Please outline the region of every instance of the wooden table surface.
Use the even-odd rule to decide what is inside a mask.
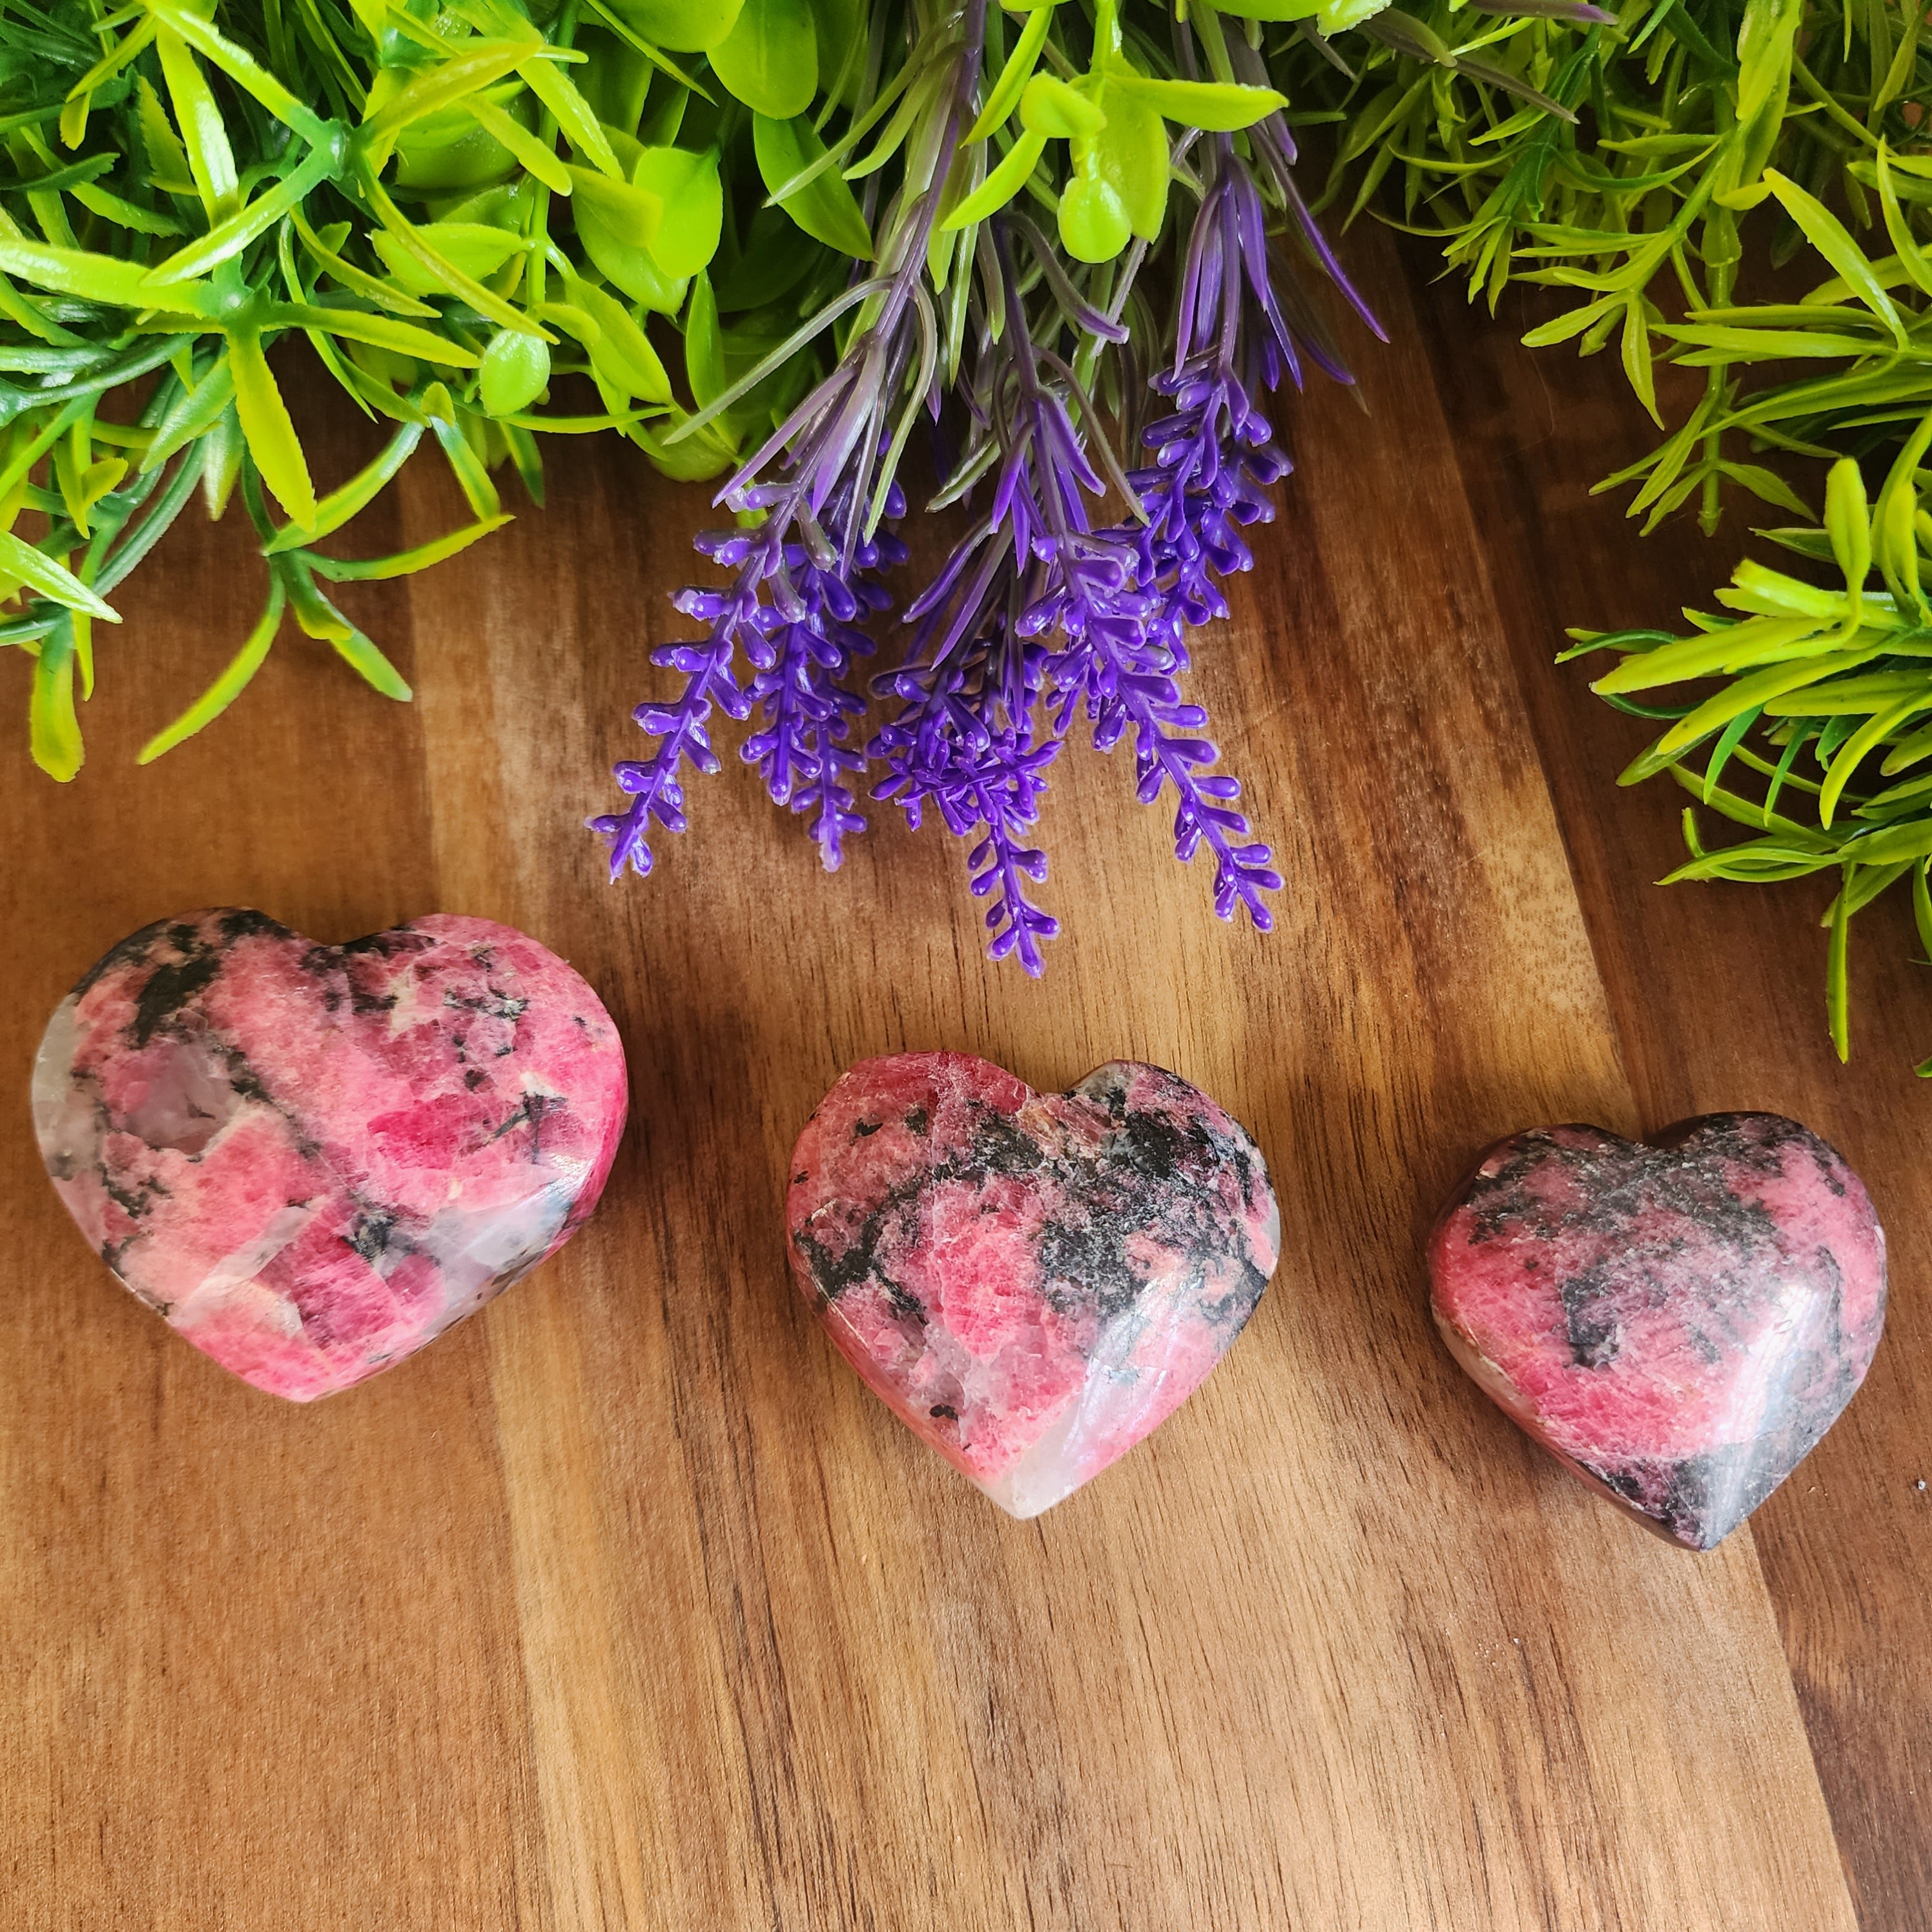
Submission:
[[[1048,902],[1067,923],[1040,984],[982,958],[956,845],[886,823],[831,878],[740,767],[702,784],[655,878],[610,888],[581,820],[639,741],[628,722],[705,506],[620,448],[554,445],[550,506],[424,580],[368,589],[356,608],[416,682],[413,706],[380,700],[292,630],[228,720],[145,771],[133,752],[236,647],[260,592],[241,527],[182,525],[105,633],[81,778],[56,788],[9,735],[4,902],[16,989],[0,1022],[0,1922],[26,1932],[724,1929],[1452,1932],[1903,1932],[1932,1926],[1932,1097],[1909,1070],[1932,1046],[1932,990],[1902,911],[1880,906],[1855,928],[1856,1056],[1840,1070],[1824,1037],[1820,886],[1654,889],[1678,854],[1676,792],[1612,788],[1643,733],[1550,661],[1564,623],[1656,622],[1720,579],[1730,553],[1683,530],[1645,542],[1588,484],[1646,446],[1613,367],[1538,356],[1364,226],[1353,247],[1402,350],[1360,354],[1368,415],[1332,390],[1288,408],[1300,468],[1198,680],[1287,874],[1271,938],[1218,925],[1117,757],[1070,754],[1048,800]],[[254,1394],[166,1333],[91,1257],[38,1170],[24,1089],[44,1018],[97,953],[148,919],[217,902],[252,904],[328,940],[440,908],[519,924],[574,961],[613,1009],[631,1052],[634,1119],[602,1209],[567,1252],[423,1356],[346,1396],[302,1408]],[[1054,1087],[1120,1054],[1184,1072],[1255,1130],[1281,1194],[1282,1265],[1247,1334],[1202,1392],[1126,1462],[1040,1520],[1009,1522],[907,1435],[836,1358],[788,1280],[780,1221],[785,1155],[817,1096],[857,1058],[940,1046],[972,1050]],[[1420,1246],[1437,1202],[1475,1148],[1520,1125],[1588,1118],[1627,1133],[1729,1107],[1795,1114],[1839,1144],[1869,1183],[1893,1247],[1889,1330],[1863,1393],[1798,1474],[1713,1556],[1665,1548],[1535,1453],[1449,1360],[1427,1322]],[[460,506],[426,463],[353,534],[368,551],[450,527]]]

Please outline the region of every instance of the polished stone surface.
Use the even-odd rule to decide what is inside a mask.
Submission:
[[[1030,1517],[1061,1500],[1147,1436],[1196,1388],[1234,1340],[1275,1269],[1280,1235],[1276,1205],[1262,1157],[1244,1130],[1204,1095],[1174,1075],[1142,1064],[1110,1063],[1064,1094],[1041,1095],[993,1064],[960,1054],[924,1053],[872,1060],[854,1066],[826,1096],[800,1137],[793,1159],[787,1218],[797,1278],[842,1354],[909,1427],[1014,1516]]]
[[[126,938],[89,970],[49,1022],[34,1070],[33,1103],[39,1147],[57,1189],[88,1240],[128,1287],[198,1348],[260,1389],[302,1401],[345,1388],[409,1355],[520,1276],[568,1239],[595,1206],[622,1132],[627,1107],[624,1056],[614,1024],[590,988],[565,962],[521,932],[482,920],[434,915],[339,946],[319,946],[254,910],[224,908],[158,922]]]
[[[1769,1114],[1727,1114],[1684,1121],[1648,1143],[1631,1143],[1594,1126],[1570,1125],[1520,1132],[1490,1148],[1438,1221],[1428,1246],[1432,1304],[1438,1328],[1464,1368],[1504,1410],[1581,1477],[1677,1544],[1709,1550],[1765,1501],[1829,1429],[1864,1378],[1882,1331],[1886,1301],[1885,1237],[1864,1187],[1836,1150],[1798,1124]]]

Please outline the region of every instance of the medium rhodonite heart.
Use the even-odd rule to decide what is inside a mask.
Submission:
[[[1013,1516],[1029,1518],[1063,1499],[1149,1433],[1198,1385],[1239,1334],[1276,1267],[1280,1225],[1264,1160],[1246,1132],[1209,1098],[1172,1073],[1138,1063],[1105,1065],[1066,1094],[1040,1095],[997,1065],[959,1054],[926,1053],[874,1059],[851,1069],[821,1102],[794,1150],[787,1220],[796,1274],[842,1354],[908,1426]]]
[[[626,1065],[616,1030],[594,992],[567,964],[522,932],[482,920],[434,915],[338,946],[316,945],[256,911],[218,908],[156,923],[126,938],[89,970],[50,1022],[34,1071],[33,1105],[42,1157],[74,1219],[126,1286],[206,1354],[263,1390],[302,1401],[350,1387],[419,1348],[562,1245],[595,1206],[622,1132],[626,1110]]]
[[[1836,1151],[1800,1124],[1773,1114],[1712,1114],[1679,1124],[1647,1143],[1631,1143],[1594,1126],[1570,1125],[1521,1132],[1491,1147],[1437,1223],[1428,1247],[1432,1304],[1438,1328],[1463,1367],[1506,1412],[1579,1474],[1677,1544],[1708,1550],[1756,1508],[1818,1442],[1861,1384],[1880,1337],[1886,1301],[1885,1238],[1863,1186]]]

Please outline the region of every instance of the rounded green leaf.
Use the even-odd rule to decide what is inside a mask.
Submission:
[[[453,220],[425,224],[416,231],[418,236],[454,268],[481,282],[492,275],[526,244],[520,235],[486,224]],[[397,284],[418,296],[447,294],[447,288],[392,235],[377,229],[368,238]]]
[[[464,110],[458,107],[434,114],[411,124],[397,140],[395,178],[398,187],[424,194],[440,194],[472,190],[507,178],[518,166],[514,154]],[[512,119],[526,122],[530,112],[521,100],[511,111]]]
[[[610,0],[611,9],[644,39],[661,48],[674,51],[706,51],[714,47],[731,32],[740,14],[741,0]]]
[[[682,308],[688,286],[687,278],[669,276],[645,247],[626,238],[593,210],[580,202],[574,211],[578,236],[587,258],[607,282],[654,312],[674,315]]]
[[[732,94],[756,112],[775,119],[788,120],[808,109],[818,89],[818,58],[815,28],[808,0],[746,0],[730,34],[712,50],[711,64],[718,79]]]
[[[738,254],[715,288],[720,310],[734,314],[757,309],[783,296],[799,284],[822,257],[819,247],[781,208],[765,208],[755,214]]]
[[[716,254],[722,235],[723,199],[716,150],[700,154],[672,146],[643,148],[631,170],[632,184],[661,200],[663,210],[648,248],[658,266],[673,278],[686,278],[706,268]]]
[[[551,361],[547,345],[537,338],[506,331],[495,335],[483,353],[479,376],[479,392],[484,408],[491,416],[507,416],[520,412],[537,400],[548,385]]]
[[[1320,32],[1326,38],[1358,26],[1385,10],[1390,0],[1324,0],[1315,14]],[[1301,17],[1298,14],[1288,17]]]
[[[1169,147],[1162,117],[1154,109],[1121,90],[1109,87],[1105,97],[1108,124],[1092,144],[1092,166],[1118,194],[1133,235],[1151,242],[1158,236],[1166,208],[1170,170]],[[1080,144],[1076,143],[1076,166]]]
[[[616,233],[634,245],[648,248],[654,241],[664,213],[664,202],[659,196],[623,181],[615,181],[592,170],[572,166],[568,170],[573,184],[573,204],[580,219],[586,210],[593,214]]]
[[[1063,244],[1075,260],[1091,263],[1106,262],[1118,256],[1127,244],[1132,230],[1126,209],[1117,189],[1095,170],[1078,173],[1062,192],[1059,211],[1059,231]]]
[[[734,466],[737,460],[735,447],[722,439],[721,427],[715,424],[685,440],[673,442],[646,422],[629,424],[626,434],[644,450],[655,468],[675,481],[698,481],[712,478]],[[683,412],[674,409],[670,419],[674,424],[686,419]]]
[[[1019,110],[1022,123],[1028,130],[1054,138],[1090,139],[1106,124],[1108,116],[1095,101],[1073,86],[1051,75],[1036,74],[1028,83],[1022,96]]]
[[[668,404],[674,398],[670,381],[662,362],[641,327],[614,298],[604,291],[579,280],[572,286],[576,300],[597,328],[597,340],[590,346],[592,365],[604,382],[621,392],[653,403]]]
[[[1109,89],[1131,95],[1173,122],[1208,131],[1233,131],[1247,128],[1288,104],[1286,97],[1272,88],[1236,84],[1155,79],[1130,73],[1109,76]]]
[[[778,204],[806,233],[848,256],[869,262],[874,254],[872,237],[856,199],[845,178],[830,165],[794,193],[780,195],[778,191],[826,152],[824,145],[805,115],[782,122],[760,115],[753,119],[756,160],[766,188],[777,197]]]

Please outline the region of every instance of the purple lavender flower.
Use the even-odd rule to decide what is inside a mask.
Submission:
[[[1255,398],[1289,378],[1300,386],[1303,353],[1336,381],[1352,381],[1288,272],[1280,274],[1301,326],[1292,326],[1277,292],[1261,193],[1232,137],[1221,134],[1204,148],[1202,195],[1178,290],[1173,364],[1152,378],[1151,388],[1176,406],[1143,433],[1155,461],[1130,476],[1144,520],[1120,526],[1112,536],[1132,547],[1144,614],[1139,636],[1109,635],[1106,652],[1074,648],[1052,667],[1055,682],[1084,696],[1097,747],[1109,750],[1130,728],[1134,733],[1138,796],[1150,804],[1171,784],[1177,797],[1174,849],[1184,863],[1204,843],[1214,857],[1214,910],[1226,920],[1241,904],[1261,931],[1273,925],[1262,895],[1281,886],[1268,847],[1252,836],[1232,776],[1208,771],[1219,753],[1204,736],[1205,711],[1181,698],[1178,676],[1190,668],[1187,630],[1229,614],[1220,580],[1253,563],[1242,529],[1274,518],[1270,490],[1293,466]],[[1292,137],[1276,116],[1250,131],[1252,146],[1322,264],[1378,336],[1381,328],[1342,274],[1294,186]]]
[[[968,855],[970,889],[976,897],[992,897],[986,916],[992,958],[1016,953],[1030,976],[1042,971],[1040,942],[1058,935],[1058,922],[1028,899],[1027,886],[1045,880],[1046,855],[1026,841],[1037,821],[1047,768],[1060,750],[1060,738],[1036,730],[1045,650],[1018,635],[1012,624],[1016,589],[1028,568],[1016,558],[1012,529],[986,522],[956,550],[940,575],[907,613],[919,628],[904,665],[874,681],[876,691],[900,699],[902,709],[883,724],[866,750],[884,769],[873,796],[899,802],[915,829],[929,802],[953,836],[974,841]]]
[[[1279,116],[1202,148],[1201,195],[1178,293],[1174,358],[1150,385],[1169,409],[1144,434],[1153,461],[1129,477],[1115,465],[1063,340],[1126,341],[1119,319],[1142,250],[1125,263],[1103,313],[1088,301],[1034,224],[1016,211],[993,216],[980,238],[966,446],[934,507],[988,488],[983,512],[905,616],[915,628],[904,658],[871,685],[897,705],[861,750],[851,736],[866,705],[851,682],[856,661],[873,648],[861,622],[891,608],[879,574],[905,554],[890,527],[904,507],[889,474],[917,407],[938,409],[938,320],[922,280],[944,169],[976,77],[986,0],[968,0],[961,62],[946,113],[934,116],[882,249],[880,275],[850,290],[831,314],[862,309],[845,355],[720,494],[756,527],[712,533],[698,547],[735,575],[727,589],[686,589],[676,608],[710,627],[704,640],[662,646],[653,661],[686,679],[677,700],[635,714],[658,742],[650,758],[616,768],[628,809],[591,822],[612,840],[612,870],[650,868],[650,825],[684,829],[683,768],[718,769],[706,724],[714,708],[758,723],[742,748],[776,800],[806,815],[829,869],[862,824],[857,782],[877,762],[872,799],[897,802],[916,826],[928,806],[968,847],[970,891],[988,903],[988,952],[1038,975],[1058,922],[1034,900],[1048,861],[1035,841],[1049,769],[1083,712],[1102,752],[1132,734],[1137,796],[1147,804],[1174,793],[1174,850],[1185,863],[1204,845],[1213,856],[1214,910],[1268,930],[1280,876],[1241,808],[1240,782],[1220,770],[1203,709],[1184,696],[1190,628],[1228,614],[1222,580],[1252,563],[1243,530],[1272,516],[1270,489],[1291,467],[1259,401],[1310,362],[1340,381],[1351,380],[1293,276],[1271,254],[1262,182],[1298,225],[1310,251],[1376,333],[1294,187],[1292,141]],[[1112,484],[1132,520],[1096,529],[1094,514]]]
[[[821,562],[808,557],[802,544],[788,546],[787,571],[798,596],[795,615],[776,605],[760,605],[764,616],[746,640],[746,651],[755,670],[744,694],[762,723],[741,746],[742,758],[760,769],[772,801],[810,816],[808,827],[826,871],[836,871],[842,862],[844,837],[864,828],[848,777],[863,772],[867,759],[850,740],[853,722],[866,711],[866,700],[844,682],[856,657],[872,654],[874,642],[857,621],[889,610],[892,601],[879,573],[905,560],[905,547],[886,528],[867,538],[850,538],[850,506],[842,503],[823,520],[831,551]],[[903,496],[895,484],[886,506],[888,523],[904,514]]]
[[[931,392],[939,327],[924,285],[928,247],[951,157],[980,72],[987,0],[967,0],[952,80],[908,166],[908,185],[880,246],[880,274],[855,285],[814,319],[821,331],[856,308],[860,322],[841,359],[720,491],[719,502],[760,518],[754,528],[706,533],[698,550],[736,574],[728,589],[688,586],[673,599],[677,609],[710,627],[704,640],[659,646],[652,662],[683,674],[685,687],[671,704],[640,704],[633,717],[658,742],[648,759],[620,762],[613,774],[632,802],[623,812],[590,818],[590,828],[610,840],[610,876],[650,871],[652,822],[674,832],[686,829],[682,770],[714,773],[720,764],[707,728],[714,708],[740,722],[760,709],[765,723],[744,748],[776,800],[806,812],[828,869],[842,862],[844,838],[863,826],[848,777],[863,766],[848,735],[863,702],[838,680],[870,644],[854,620],[890,608],[877,574],[904,554],[884,523],[903,511],[896,485],[878,468],[898,448],[903,426],[894,416],[922,406]],[[692,429],[756,383],[800,345],[795,339],[686,426]],[[742,650],[752,674],[742,682],[736,662]]]
[[[1017,288],[1010,239],[1013,225],[1001,217],[993,224],[1005,312],[998,334],[984,318],[973,400],[976,433],[959,467],[970,475],[994,448],[1000,452],[990,506],[907,614],[919,626],[904,665],[874,683],[903,704],[868,747],[886,770],[874,796],[899,800],[914,825],[929,801],[954,835],[976,841],[968,857],[973,893],[993,898],[986,916],[992,958],[1015,955],[1030,975],[1043,970],[1039,943],[1058,934],[1058,922],[1028,899],[1026,887],[1044,882],[1048,862],[1040,850],[1023,842],[1037,822],[1046,769],[1060,750],[1071,710],[1054,718],[1047,703],[1055,659],[1042,640],[1058,628],[1072,647],[1106,652],[1138,634],[1145,613],[1132,582],[1132,553],[1118,538],[1094,531],[1088,503],[1106,490],[1069,411],[1079,386],[1066,364],[1036,338],[1048,334],[1025,314]],[[1118,325],[1094,312],[1076,310],[1085,327],[1119,338]]]

